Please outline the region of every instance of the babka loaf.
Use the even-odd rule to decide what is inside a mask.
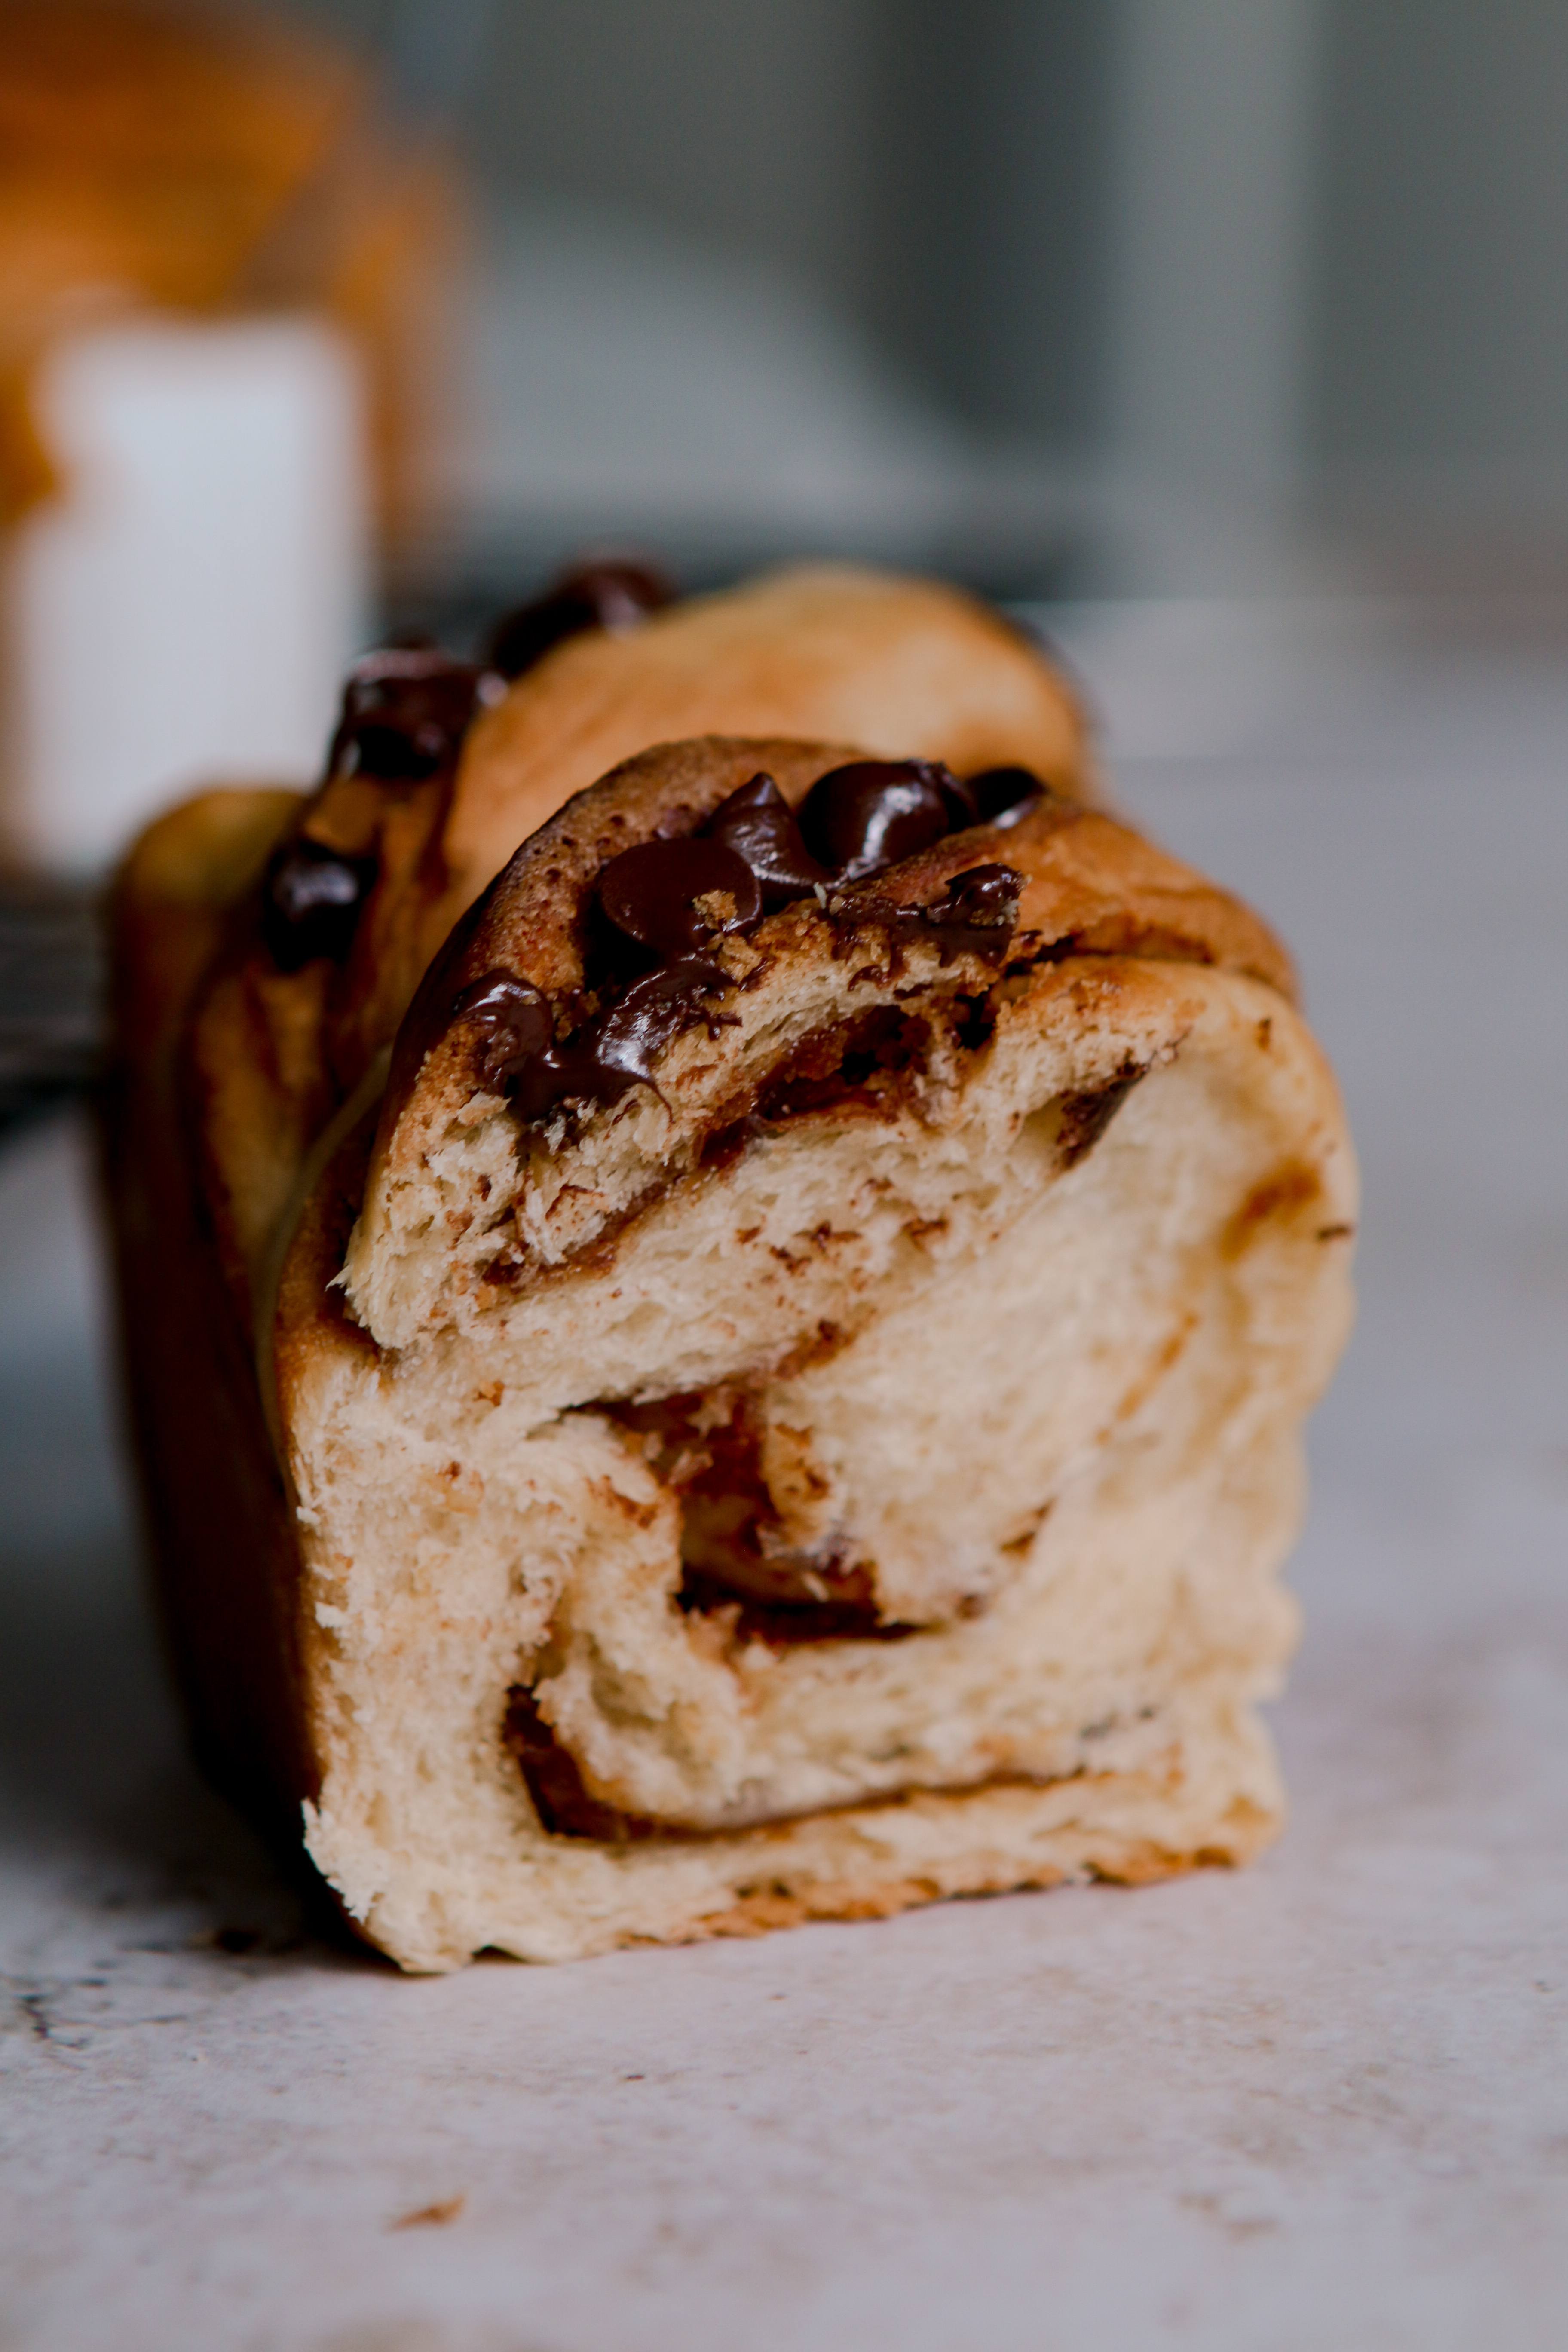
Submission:
[[[1345,1334],[1354,1171],[1332,1078],[1295,1007],[1289,960],[1261,922],[1095,804],[1077,706],[1037,650],[949,591],[848,572],[795,573],[668,611],[646,573],[615,566],[582,575],[498,632],[489,667],[394,647],[356,670],[320,793],[207,794],[161,821],[131,856],[116,899],[119,1047],[107,1128],[132,1398],[173,1647],[204,1759],[220,1782],[308,1853],[362,1934],[408,1969],[443,1969],[488,1947],[535,1959],[722,1934],[1093,1874],[1131,1882],[1253,1854],[1279,1824],[1281,1792],[1255,1703],[1276,1687],[1296,1619],[1275,1579],[1301,1509],[1300,1427]]]

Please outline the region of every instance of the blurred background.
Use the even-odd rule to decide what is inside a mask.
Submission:
[[[1249,614],[1361,599],[1554,608],[1568,584],[1568,20],[1560,0],[0,0],[0,1103],[26,1103],[79,1068],[89,1020],[81,893],[147,814],[195,782],[234,774],[310,780],[351,654],[388,628],[429,628],[455,644],[584,548],[651,551],[693,587],[793,553],[840,553],[941,570],[994,597],[1101,614],[1205,610],[1251,645]],[[1162,639],[1163,676],[1194,667],[1176,624]]]
[[[837,541],[954,564],[1014,593],[1186,593],[1339,577],[1443,586],[1561,584],[1568,476],[1568,13],[1554,0],[312,0],[311,21],[381,65],[406,117],[444,134],[466,179],[479,243],[469,348],[478,428],[458,467],[468,532],[546,557],[581,527],[658,530],[717,568],[791,541]]]

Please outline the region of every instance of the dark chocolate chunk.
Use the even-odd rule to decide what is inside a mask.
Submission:
[[[484,674],[473,665],[456,660],[436,646],[382,647],[355,664],[344,686],[342,715],[329,754],[329,774],[361,773],[389,782],[423,781],[454,761],[482,692]]]
[[[1024,887],[1023,877],[1008,866],[992,863],[971,868],[951,878],[944,898],[930,906],[885,906],[873,897],[835,904],[829,908],[834,919],[852,932],[863,923],[876,922],[899,940],[936,943],[944,965],[964,951],[994,962],[1004,954],[1016,927],[1018,899]]]
[[[1017,904],[1024,887],[1024,877],[1016,869],[1000,863],[987,863],[963,871],[949,880],[945,900],[926,910],[931,920],[942,925],[956,924],[981,929],[1015,928]]]
[[[708,837],[722,843],[744,860],[761,886],[763,905],[771,909],[806,894],[835,877],[807,852],[797,818],[771,776],[761,772],[721,802],[704,829]]]
[[[279,969],[291,973],[317,958],[343,959],[352,944],[360,914],[376,877],[377,860],[349,856],[302,834],[279,847],[269,861],[263,887],[261,926],[264,943]]]
[[[719,965],[696,956],[686,956],[655,969],[632,983],[616,1004],[595,1022],[563,1056],[565,1081],[561,1096],[580,1095],[603,1103],[614,1102],[635,1084],[654,1085],[653,1066],[672,1039],[706,1013],[706,1000],[731,985],[727,975]]]
[[[757,920],[763,902],[758,879],[743,857],[719,839],[698,837],[647,841],[613,857],[599,875],[598,897],[605,914],[622,934],[664,958],[679,957],[704,948],[715,939]]]
[[[479,1017],[481,1028],[480,1077],[488,1087],[506,1094],[525,1123],[543,1118],[563,1103],[576,1099],[611,1105],[637,1083],[654,1086],[653,1066],[670,1041],[698,1019],[724,1020],[710,1011],[707,1000],[731,984],[721,967],[697,956],[686,956],[656,968],[632,982],[616,1004],[563,1044],[552,1043],[549,1006],[539,992],[502,971],[488,974],[459,997],[453,1012]]]
[[[537,989],[503,970],[489,971],[462,992],[453,1007],[454,1016],[469,1018],[478,1030],[481,1041],[479,1059],[479,1074],[487,1088],[495,1092],[510,1092],[527,1068],[553,1041],[553,1021],[548,1002]]]
[[[576,565],[561,575],[542,595],[506,614],[492,632],[488,655],[490,667],[507,679],[518,677],[566,638],[598,627],[618,634],[633,628],[649,614],[674,601],[676,592],[670,581],[655,567],[629,560],[606,560]]]
[[[826,772],[812,787],[800,811],[800,827],[807,850],[843,882],[859,881],[933,845],[950,831],[956,814],[963,823],[962,787],[941,763],[921,761],[860,761]]]
[[[981,813],[972,782],[954,775],[941,763],[922,763],[932,767],[947,809],[950,830],[962,830],[981,822]]]
[[[1024,887],[1023,877],[1008,866],[992,863],[971,868],[950,879],[944,899],[922,910],[924,924],[939,941],[943,964],[959,952],[968,952],[994,962],[1004,954],[1016,927],[1018,900]]]
[[[1021,766],[1000,766],[985,770],[966,780],[977,811],[973,822],[982,822],[1005,828],[1020,822],[1047,796],[1048,788],[1030,771]]]

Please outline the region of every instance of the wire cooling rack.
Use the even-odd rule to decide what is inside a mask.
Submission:
[[[104,957],[95,894],[79,887],[13,874],[0,876],[0,1134],[58,1098],[85,1087],[100,1063]]]

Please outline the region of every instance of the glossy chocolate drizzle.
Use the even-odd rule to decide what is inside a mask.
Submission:
[[[715,1012],[710,1000],[731,983],[710,950],[723,936],[748,931],[764,913],[814,893],[847,933],[874,923],[896,940],[935,944],[944,965],[964,951],[997,961],[1015,930],[1022,877],[1008,866],[986,863],[953,877],[943,898],[929,908],[828,896],[979,822],[981,794],[937,762],[861,761],[830,771],[815,783],[797,815],[770,776],[760,772],[729,795],[695,835],[637,845],[611,859],[599,874],[595,897],[608,971],[595,992],[601,997],[629,971],[622,994],[564,1039],[544,1031],[549,1008],[541,993],[501,970],[487,973],[455,1000],[452,1016],[473,1018],[479,1032],[479,1077],[487,1089],[506,1094],[525,1123],[543,1118],[574,1098],[608,1105],[637,1083],[653,1087],[657,1060],[675,1036],[700,1018],[713,1031],[734,1018]],[[1037,805],[1047,789],[1026,770],[987,771],[985,800],[1002,810]]]

